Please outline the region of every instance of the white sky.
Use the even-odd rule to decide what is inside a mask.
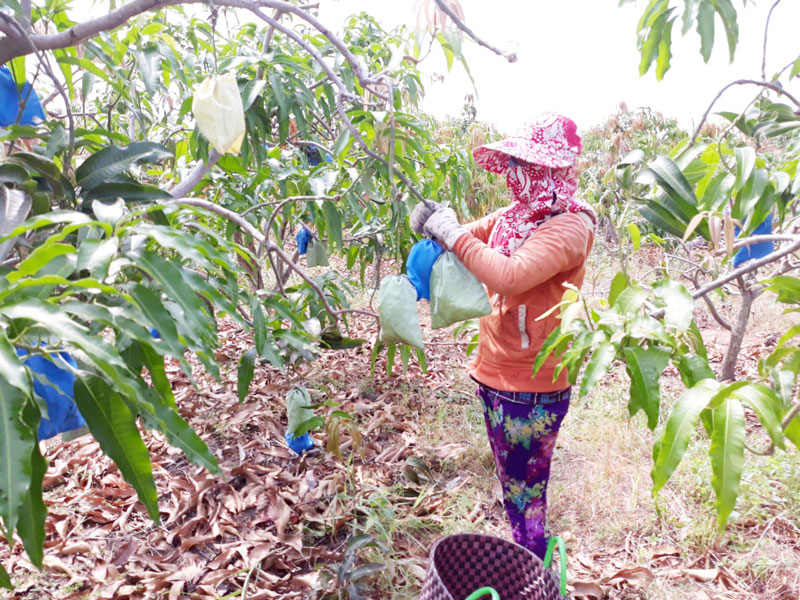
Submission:
[[[476,83],[478,119],[495,123],[505,132],[513,131],[518,125],[541,111],[552,110],[569,115],[584,129],[600,123],[623,101],[631,108],[645,105],[677,119],[686,128],[692,127],[721,88],[737,78],[760,79],[764,24],[772,0],[761,0],[743,10],[741,1],[733,0],[739,14],[740,34],[735,63],[729,65],[727,44],[721,22],[717,18],[715,50],[707,66],[699,54],[699,37],[694,30],[680,37],[680,18],[673,29],[673,64],[662,82],[655,80],[654,67],[643,78],[638,75],[639,54],[636,47],[636,25],[647,1],[618,8],[619,0],[460,0],[465,13],[465,20],[478,36],[502,49],[516,50],[519,60],[513,64],[466,40],[462,46]],[[347,15],[367,10],[389,28],[402,23],[416,25],[415,0],[321,0],[320,15],[322,21],[337,30]],[[773,14],[767,58],[767,78],[800,55],[800,36],[796,34],[800,18],[800,0],[783,0]],[[438,116],[459,115],[466,94],[473,89],[462,67],[456,66],[443,83],[427,83],[426,110]],[[720,110],[741,110],[758,91],[753,86],[730,89],[715,107]],[[447,72],[438,47],[423,68],[427,75]],[[796,79],[789,89],[795,96],[800,95],[800,80]]]

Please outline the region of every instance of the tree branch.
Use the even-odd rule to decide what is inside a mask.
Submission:
[[[731,82],[725,86],[719,91],[706,110],[701,120],[696,127],[691,139],[689,147],[694,144],[713,107],[716,103],[727,90],[734,86],[741,85],[756,85],[773,91],[781,95],[785,96],[800,109],[800,101],[780,86],[776,84],[764,81],[743,79]]]
[[[235,212],[209,201],[195,198],[177,198],[168,204],[197,207],[219,215],[233,222],[250,235],[269,252],[274,252],[317,293],[326,311],[338,322],[342,315],[350,313],[363,314],[375,318],[379,317],[375,312],[358,309],[335,309],[330,305],[324,292],[292,259],[285,251],[276,244],[268,240],[252,225]]]
[[[221,155],[216,150],[212,148],[209,153],[208,160],[198,162],[189,174],[179,183],[168,192],[175,198],[180,198],[184,197],[192,191],[195,187],[210,170],[219,159]]]
[[[763,266],[779,259],[800,249],[800,239],[790,245],[782,249],[776,251],[762,258],[749,261],[744,265],[704,286],[696,291],[691,295],[696,299],[747,273],[754,271]]]
[[[770,9],[767,17],[765,26],[763,46],[762,61],[762,80],[766,81],[766,66],[767,54],[768,34],[770,25],[770,21],[774,10],[780,4],[781,0],[776,0]]]
[[[477,36],[456,14],[443,0],[436,0],[436,5],[453,21],[455,25],[470,37],[474,41],[480,45],[490,50],[496,54],[505,58],[511,63],[517,62],[517,57],[516,53],[503,51],[486,42]]]

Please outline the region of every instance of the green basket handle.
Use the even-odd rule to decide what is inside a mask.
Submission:
[[[544,567],[547,568],[551,566],[555,544],[558,544],[559,548],[560,562],[560,590],[561,596],[566,597],[567,595],[567,561],[565,545],[562,539],[558,536],[554,536],[549,540],[544,562]]]
[[[466,600],[476,600],[481,597],[486,595],[490,595],[492,600],[500,600],[500,596],[496,590],[490,587],[484,587],[477,590],[467,597]]]

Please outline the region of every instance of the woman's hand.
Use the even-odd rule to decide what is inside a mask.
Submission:
[[[427,203],[420,201],[415,207],[412,212],[409,219],[411,229],[418,234],[423,234],[425,224],[436,209],[429,207]]]
[[[463,235],[468,233],[467,229],[460,225],[456,214],[454,210],[450,208],[442,208],[431,214],[425,223],[423,228],[424,232],[436,239],[448,249],[452,250],[457,240]]]

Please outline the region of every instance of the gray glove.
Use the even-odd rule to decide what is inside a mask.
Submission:
[[[424,232],[436,239],[448,249],[452,249],[459,238],[463,235],[468,233],[468,230],[459,224],[457,216],[454,210],[450,208],[443,208],[434,212],[427,220],[423,228]]]
[[[409,219],[411,229],[418,234],[422,234],[424,225],[432,214],[434,213],[434,209],[428,207],[428,205],[424,202],[420,201],[415,207],[412,212]]]

